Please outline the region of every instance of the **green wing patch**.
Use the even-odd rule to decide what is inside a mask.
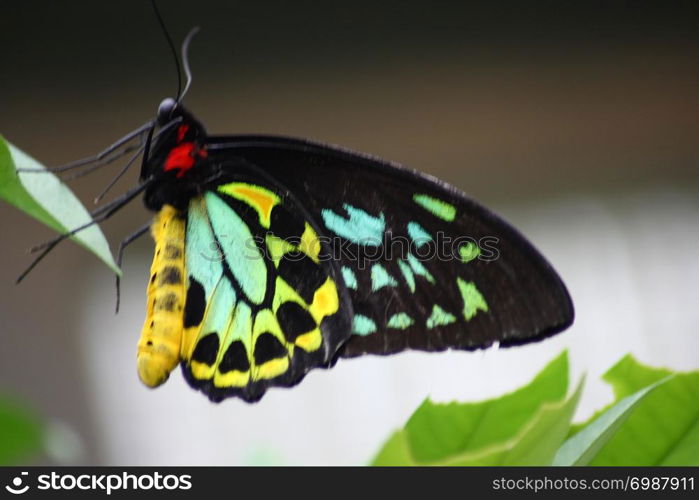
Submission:
[[[350,334],[346,311],[341,310],[340,293],[332,264],[320,261],[321,242],[311,222],[303,219],[291,200],[286,200],[270,189],[254,184],[237,182],[222,185],[191,201],[188,212],[186,239],[187,298],[185,308],[185,332],[181,353],[186,380],[216,401],[235,394],[250,402],[259,399],[270,385],[289,386],[299,382],[310,368],[330,365],[337,350]]]

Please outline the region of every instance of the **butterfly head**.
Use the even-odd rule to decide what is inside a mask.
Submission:
[[[163,100],[160,104],[158,108],[157,117],[157,124],[161,127],[165,125],[172,120],[175,116],[175,111],[178,107],[178,103],[175,99],[168,97]]]
[[[203,132],[203,127],[199,121],[181,103],[170,97],[162,100],[158,107],[155,123],[157,127],[161,130],[160,135],[168,138],[173,136],[172,131],[173,127],[176,130],[175,124],[185,124],[194,125]]]
[[[141,173],[141,180],[151,179],[156,180],[146,193],[146,205],[157,211],[163,202],[175,198],[185,201],[191,194],[192,189],[200,183],[202,176],[206,176],[208,157],[206,146],[206,132],[203,126],[184,106],[173,99],[167,98],[159,104],[156,120],[156,132],[147,161]]]
[[[207,153],[204,144],[206,136],[206,131],[199,121],[183,106],[172,98],[165,98],[159,106],[156,121],[159,131],[152,148],[153,156],[149,162],[149,170],[146,174],[155,175],[166,174],[180,179],[206,159]]]

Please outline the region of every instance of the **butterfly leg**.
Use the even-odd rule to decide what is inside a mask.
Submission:
[[[68,182],[80,178],[114,162],[131,152],[137,150],[137,156],[143,148],[143,141],[141,140],[136,144],[128,146],[114,155],[97,162],[85,169],[70,175],[67,175],[61,178],[64,182]]]
[[[149,129],[153,127],[153,122],[147,122],[141,126],[126,135],[98,154],[60,166],[47,169],[48,171],[56,173],[74,169],[86,165],[98,162],[102,162],[106,157],[123,145],[142,134]],[[116,156],[117,158],[129,151],[125,151]],[[107,164],[113,160],[110,158],[103,163]],[[20,171],[32,171],[34,170],[18,169]]]
[[[121,270],[123,258],[123,254],[127,246],[150,230],[151,223],[149,222],[127,237],[122,240],[119,246],[117,257],[117,265]],[[116,274],[116,303],[115,314],[119,312],[120,300],[120,276]]]
[[[104,206],[97,209],[89,214],[94,217],[91,221],[75,228],[59,236],[40,245],[34,247],[29,251],[32,253],[42,250],[52,248],[56,244],[93,225],[106,220],[146,189],[149,183],[144,183],[128,192]],[[39,257],[43,257],[44,253]]]
[[[59,243],[69,237],[84,229],[109,218],[113,214],[131,201],[147,187],[150,183],[144,183],[112,201],[97,209],[89,214],[95,218],[89,222],[55,238],[31,249],[32,253],[43,250],[17,279],[15,283],[20,283],[47,254]]]
[[[128,161],[124,166],[95,199],[94,202],[98,203],[128,170],[142,152],[143,153],[141,170],[142,172],[149,159],[151,142],[153,137],[154,127],[148,130],[145,142],[138,150]]]

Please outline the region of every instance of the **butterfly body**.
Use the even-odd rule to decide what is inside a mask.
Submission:
[[[142,334],[138,347],[137,367],[140,378],[147,386],[154,387],[164,382],[170,373],[179,363],[182,344],[183,322],[183,312],[185,304],[185,265],[184,260],[185,220],[181,212],[167,204],[159,211],[152,224],[151,232],[156,244],[148,288],[147,312]]]
[[[512,227],[449,185],[428,176],[369,156],[300,139],[257,135],[209,136],[202,125],[183,107],[164,101],[159,113],[158,125],[171,128],[156,139],[140,177],[149,184],[145,194],[146,207],[158,213],[151,232],[157,244],[148,291],[148,311],[139,347],[139,373],[146,386],[159,385],[180,360],[186,380],[216,402],[231,395],[256,402],[270,386],[294,386],[311,368],[332,366],[340,357],[395,353],[409,348],[430,351],[485,348],[495,342],[512,345],[543,339],[571,325],[573,306],[563,283],[545,259]]]

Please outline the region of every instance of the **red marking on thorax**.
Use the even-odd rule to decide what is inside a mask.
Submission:
[[[196,143],[192,142],[182,142],[186,134],[189,129],[189,125],[183,124],[178,128],[177,135],[177,139],[178,145],[173,148],[169,153],[165,161],[164,166],[164,171],[179,170],[175,177],[180,178],[195,165],[197,157],[202,158],[206,158],[208,154],[205,149],[200,149]]]
[[[179,143],[183,141],[186,134],[189,129],[189,125],[187,124],[183,124],[178,128],[177,137],[177,142]]]

